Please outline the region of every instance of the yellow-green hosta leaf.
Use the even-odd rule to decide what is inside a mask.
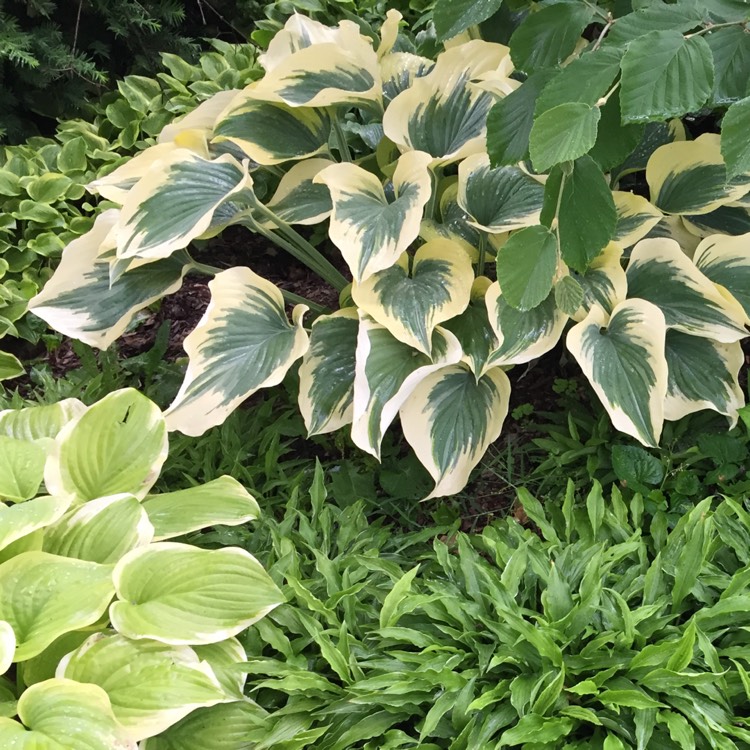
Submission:
[[[109,698],[115,718],[124,727],[131,738],[141,740],[161,733],[197,708],[213,705],[228,699],[211,668],[191,647],[167,645],[150,639],[132,640],[117,634],[113,635],[95,634],[61,661],[56,673],[57,677],[96,685],[105,691]]]
[[[744,396],[738,382],[738,373],[744,362],[744,355],[739,342],[724,344],[709,339],[690,335],[674,330],[668,330],[666,337],[666,358],[669,370],[668,388],[664,409],[665,419],[676,420],[688,414],[705,409],[711,409],[728,416],[733,427],[738,420],[738,409],[744,405]]]
[[[574,277],[584,290],[584,300],[578,311],[572,316],[575,321],[579,322],[584,319],[594,305],[601,307],[609,315],[617,304],[625,300],[627,293],[627,277],[621,263],[621,259],[623,252],[622,247],[615,243],[610,243],[591,264],[584,274],[574,274]]]
[[[282,178],[275,193],[266,206],[286,223],[308,225],[320,223],[329,216],[333,208],[329,189],[324,185],[314,181],[315,176],[334,163],[327,159],[308,159],[293,166]]]
[[[45,530],[43,549],[52,554],[104,564],[114,564],[128,551],[151,542],[155,531],[138,499],[128,494],[120,494],[90,501],[69,511],[53,526]]]
[[[43,478],[46,459],[46,453],[43,447],[34,442],[9,437],[0,435],[0,502],[21,502],[35,496]]]
[[[612,241],[624,248],[629,247],[645,237],[654,226],[659,223],[663,216],[662,212],[643,197],[630,192],[614,191],[612,193],[617,213],[617,223]]]
[[[157,480],[168,451],[167,431],[163,416],[156,405],[133,388],[126,388],[109,394],[63,428],[57,436],[46,466],[45,481],[48,491],[54,494],[73,494],[80,502],[128,492],[141,500]]]
[[[31,441],[54,438],[66,423],[79,416],[86,410],[86,406],[76,398],[68,398],[53,404],[43,405],[37,405],[21,409],[10,409],[0,412],[0,434],[19,439]]]
[[[184,348],[190,359],[183,384],[165,415],[170,430],[178,430],[188,435],[199,435],[221,422],[244,400],[259,389],[280,383],[293,363],[307,351],[309,340],[302,326],[302,318],[307,308],[299,304],[293,311],[293,324],[287,320],[282,294],[275,285],[244,267],[235,267],[219,273],[209,284],[211,303],[196,327],[185,340]]]
[[[434,67],[434,62],[430,59],[406,52],[394,52],[387,55],[381,59],[380,66],[383,90],[383,96],[386,106],[402,92],[408,89],[413,83],[415,79],[425,76]]]
[[[14,659],[16,644],[15,634],[11,625],[5,621],[0,619],[0,675],[5,674],[13,663]]]
[[[396,416],[400,407],[419,382],[430,373],[445,366],[458,363],[462,356],[460,343],[452,333],[438,327],[433,334],[431,358],[398,340],[383,326],[361,313],[357,344],[353,409],[352,439],[357,446],[379,459],[381,441],[386,430]]]
[[[663,312],[667,326],[689,334],[710,338],[726,343],[737,341],[748,335],[744,327],[745,313],[738,302],[723,295],[683,252],[675,241],[667,239],[647,239],[640,242],[633,248],[627,270],[628,296],[642,298],[658,306]]]
[[[362,283],[353,282],[352,297],[358,307],[383,326],[397,339],[430,356],[433,331],[437,325],[458,315],[465,310],[469,302],[474,277],[470,258],[460,246],[448,240],[436,239],[419,248],[412,259],[405,253],[392,268],[375,273]]]
[[[23,364],[12,353],[0,351],[0,381],[12,379],[23,375],[25,371]]]
[[[465,365],[451,365],[434,372],[421,380],[400,409],[400,418],[405,437],[435,481],[435,488],[425,499],[454,494],[462,490],[468,481],[471,470],[477,465],[491,443],[499,437],[508,408],[511,382],[500,367],[490,369],[478,380]]]
[[[72,497],[52,497],[44,496],[11,506],[0,505],[0,549],[4,549],[16,541],[23,538],[37,530],[49,526],[54,523],[65,513],[72,501]]]
[[[217,550],[208,550],[170,542],[161,542],[129,552],[117,565],[113,574],[118,600],[110,606],[110,618],[114,628],[127,638],[148,638],[174,645],[208,644],[224,640],[240,632],[261,618],[284,601],[283,596],[258,561],[244,549],[229,547]],[[159,576],[154,576],[155,569],[161,572]]]
[[[123,275],[115,283],[110,283],[111,262],[108,256],[105,239],[117,220],[117,210],[108,210],[98,216],[91,231],[68,244],[57,270],[42,291],[29,302],[29,310],[59,332],[104,350],[123,333],[138,312],[163,296],[177,291],[187,270],[187,259],[183,254],[137,267]]]
[[[487,232],[500,233],[538,224],[544,196],[544,186],[520,168],[513,166],[490,168],[489,157],[485,152],[469,156],[458,165],[458,203],[471,219],[473,225]]]
[[[244,696],[244,688],[247,676],[246,672],[242,671],[241,665],[247,661],[247,655],[240,641],[233,637],[216,643],[193,646],[194,650],[200,660],[208,664],[219,682],[225,695],[240,701]]]
[[[331,129],[330,114],[324,109],[303,109],[291,107],[283,103],[266,101],[256,96],[255,89],[251,87],[236,97],[221,115],[214,128],[214,142],[228,141],[236,145],[250,158],[259,164],[268,165],[311,157],[327,150]]]
[[[706,238],[698,245],[693,259],[696,266],[708,279],[726,289],[741,305],[746,315],[750,319],[750,233],[734,237],[719,235],[713,235]]]
[[[142,743],[141,750],[205,750],[209,747],[213,750],[250,750],[259,740],[268,735],[268,728],[264,726],[266,714],[259,706],[248,699],[235,702],[220,704],[207,708],[199,709],[193,712],[180,722],[156,737],[150,738]]]
[[[260,510],[256,501],[238,481],[228,476],[222,476],[209,482],[183,490],[168,493],[148,495],[143,502],[143,507],[154,529],[154,541],[159,541],[181,535],[210,526],[219,525],[238,525],[258,518]]]
[[[471,81],[487,73],[506,79],[512,71],[508,48],[503,45],[474,40],[449,49],[440,54],[432,71],[426,75],[415,79],[412,85],[393,99],[386,110],[383,120],[384,134],[404,150],[415,150],[429,153],[435,164],[452,163],[482,149],[485,136],[487,115],[496,98],[492,93],[472,85]]]
[[[431,195],[431,179],[428,167],[430,156],[422,152],[410,152],[399,157],[392,183],[394,198],[389,200],[380,181],[375,175],[352,163],[334,164],[318,174],[315,180],[328,186],[333,202],[329,233],[331,241],[339,248],[356,281],[362,282],[375,272],[391,267],[418,236],[423,208]]]
[[[201,103],[186,115],[173,121],[164,127],[158,137],[158,144],[174,142],[179,139],[183,144],[185,140],[178,137],[186,131],[203,132],[208,136],[213,130],[219,116],[241,92],[236,89],[230,89],[217,92],[208,99]]]
[[[97,621],[105,611],[114,593],[111,567],[85,561],[56,556],[40,551],[30,551],[22,553],[0,565],[0,619],[9,622],[15,631],[17,642],[15,661],[24,661],[40,653],[57,638],[64,633],[82,628]]]
[[[116,721],[107,694],[96,685],[79,683],[63,679],[51,679],[32,686],[23,693],[18,702],[18,717],[20,722],[4,718],[0,720],[0,746],[9,750],[136,750],[136,743]]]
[[[569,317],[557,308],[553,290],[542,303],[531,310],[522,312],[508,304],[501,293],[499,284],[495,282],[488,288],[485,299],[489,320],[499,344],[490,357],[489,366],[520,364],[525,363],[537,358],[552,349],[559,340]]]
[[[355,308],[346,308],[329,315],[318,317],[313,324],[310,336],[310,347],[304,356],[299,371],[300,384],[299,391],[299,407],[309,435],[329,433],[352,422],[353,389],[359,318]]]
[[[616,306],[610,318],[599,306],[593,306],[585,319],[570,330],[567,337],[567,346],[577,361],[609,414],[615,428],[634,437],[644,444],[656,447],[658,443],[663,423],[668,374],[664,352],[666,329],[664,315],[658,307],[643,299],[630,299]]]
[[[185,149],[177,149],[153,164],[147,172],[129,192],[123,205],[116,230],[118,258],[166,258],[177,250],[182,249],[209,229],[214,213],[222,203],[241,190],[251,188],[252,182],[246,163],[242,164],[227,153],[213,160],[207,159]]]
[[[53,678],[60,661],[64,656],[78,648],[86,639],[95,633],[101,632],[103,623],[99,622],[79,630],[66,633],[58,638],[38,655],[22,663],[19,668],[24,682],[27,686]]]
[[[729,180],[720,148],[720,135],[707,133],[692,141],[679,141],[661,146],[650,156],[646,170],[646,177],[651,193],[651,202],[668,214],[706,214],[719,207],[738,200],[750,191],[750,175],[743,173]]]

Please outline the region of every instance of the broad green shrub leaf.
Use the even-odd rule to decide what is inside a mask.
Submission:
[[[559,340],[568,318],[556,305],[553,291],[540,305],[528,311],[520,311],[508,304],[501,292],[499,284],[495,282],[488,288],[485,299],[490,323],[498,340],[498,346],[491,354],[489,365],[502,365],[521,364],[533,360],[552,349]]]
[[[485,231],[493,233],[507,232],[536,224],[543,204],[544,188],[539,182],[516,166],[491,168],[486,153],[470,155],[460,163],[458,169],[458,203],[470,218],[473,225]]]
[[[658,485],[664,477],[664,469],[659,459],[653,456],[639,446],[613,445],[612,450],[612,467],[618,479],[637,491],[648,492],[648,490],[644,485],[653,486]]]
[[[643,238],[659,223],[663,216],[662,212],[643,197],[633,193],[621,191],[613,191],[612,193],[617,213],[617,223],[612,240],[624,248],[630,247]]]
[[[355,370],[355,356],[359,323],[359,318],[355,308],[345,308],[332,314],[318,317],[313,323],[310,335],[310,346],[303,358],[299,371],[300,382],[298,403],[309,435],[329,433],[352,422],[353,387]]]
[[[585,295],[583,286],[573,277],[569,275],[563,277],[555,284],[554,289],[555,303],[560,310],[567,315],[571,316],[575,315],[583,303]]]
[[[7,502],[20,502],[35,496],[43,478],[46,459],[46,453],[43,447],[33,442],[0,435],[0,501]]]
[[[539,306],[549,296],[558,262],[557,241],[555,235],[544,226],[533,226],[514,232],[497,253],[497,277],[504,300],[513,307],[524,312]]]
[[[65,513],[72,501],[72,497],[40,497],[11,506],[0,506],[0,550],[42,528],[49,526],[54,523]]]
[[[730,179],[742,174],[750,172],[750,145],[748,144],[747,133],[750,126],[750,96],[732,104],[727,111],[722,121],[721,140],[721,152],[727,167],[727,175]]]
[[[622,249],[618,244],[611,243],[593,261],[584,274],[575,274],[574,277],[583,289],[584,297],[581,307],[572,317],[578,322],[584,319],[594,305],[598,305],[609,315],[618,303],[625,301],[627,294],[627,276],[621,264]]]
[[[393,199],[389,200],[378,177],[356,165],[347,162],[330,166],[314,178],[329,187],[333,204],[329,233],[332,242],[339,248],[351,271],[355,281],[362,282],[374,273],[390,268],[417,237],[424,207],[431,194],[431,181],[428,166],[430,159],[428,154],[421,152],[408,152],[399,158],[393,178]]]
[[[97,621],[104,612],[114,593],[111,567],[79,560],[65,558],[38,551],[23,552],[0,565],[0,619],[7,621],[13,628],[18,642],[14,661],[23,661],[37,655],[62,634],[85,627]]]
[[[9,719],[0,719],[0,741],[3,747],[24,750],[136,750],[136,743],[129,738],[126,732],[117,722],[114,716],[106,693],[96,686],[62,679],[52,679],[29,687],[18,700],[18,717],[23,724]]]
[[[458,244],[446,239],[435,239],[421,246],[412,258],[405,254],[392,267],[369,276],[366,281],[352,284],[352,298],[360,309],[386,328],[394,337],[431,357],[433,333],[437,325],[458,315],[468,306],[473,278],[471,259]]]
[[[282,178],[273,196],[266,206],[275,213],[278,218],[289,224],[299,224],[306,225],[318,223],[327,219],[332,210],[330,192],[326,186],[315,182],[314,177],[333,163],[329,159],[308,159],[292,167]]]
[[[118,599],[110,608],[110,618],[114,628],[128,638],[148,638],[174,645],[213,643],[237,634],[283,602],[283,596],[255,558],[245,551],[238,548],[207,550],[170,542],[161,542],[130,552],[118,562],[113,575]],[[152,575],[155,569],[162,572],[158,579]]]
[[[601,308],[594,305],[585,319],[570,330],[567,336],[567,346],[590,382],[617,429],[636,438],[645,445],[654,446],[658,444],[663,422],[663,406],[667,390],[667,365],[664,353],[666,329],[664,316],[660,309],[646,300],[631,299],[617,305],[609,319]]]
[[[105,564],[114,564],[127,552],[152,541],[154,531],[147,515],[136,497],[126,494],[103,497],[71,510],[46,531],[43,546],[44,551],[61,556]]]
[[[478,24],[492,16],[501,6],[503,0],[481,0],[477,2],[473,0],[437,0],[433,13],[433,20],[439,41],[443,41],[452,37],[456,36],[469,27]]]
[[[0,620],[0,675],[5,674],[13,663],[14,659],[16,644],[15,634],[12,627],[8,622]]]
[[[143,507],[153,527],[154,541],[159,541],[188,533],[205,527],[217,525],[238,525],[258,518],[260,510],[256,501],[239,482],[228,476],[222,476],[209,482],[183,490],[160,494],[148,495],[143,502]]]
[[[189,243],[209,229],[214,213],[223,202],[241,190],[251,188],[252,180],[247,170],[247,164],[242,164],[227,153],[213,160],[206,159],[187,149],[176,149],[155,163],[127,194],[118,223],[117,234],[117,258],[144,258],[153,259],[166,258],[177,250],[185,248]]]
[[[558,65],[573,53],[582,32],[593,18],[593,9],[581,4],[560,3],[546,6],[535,12],[530,13],[520,26],[516,29],[510,39],[511,55],[516,68],[527,73],[532,73],[536,70],[554,67]]]
[[[610,172],[627,160],[639,145],[645,131],[645,124],[641,123],[633,124],[622,124],[621,109],[619,97],[612,95],[600,106],[601,115],[597,130],[596,141],[589,154],[604,172]]]
[[[738,381],[738,374],[745,361],[740,342],[726,344],[710,339],[686,334],[676,330],[667,331],[665,351],[669,370],[667,397],[665,404],[665,419],[677,420],[688,414],[705,409],[712,409],[729,417],[732,425],[736,424],[739,408],[744,405],[744,396]]]
[[[25,369],[22,363],[13,355],[7,352],[0,351],[0,381],[16,378],[24,374]]]
[[[108,210],[98,216],[92,229],[86,234],[70,243],[64,252],[62,260],[56,272],[41,292],[30,301],[28,310],[60,332],[104,350],[125,331],[138,312],[163,296],[177,291],[187,270],[186,258],[179,255],[132,269],[111,284],[110,278],[111,264],[105,239],[117,221],[117,210]]]
[[[661,238],[641,240],[633,249],[627,270],[628,296],[647,300],[660,308],[665,317],[667,326],[688,334],[706,337],[725,343],[738,341],[748,335],[744,327],[745,313],[737,301],[721,293],[713,283],[700,272],[675,241]]]
[[[696,111],[704,105],[712,94],[714,77],[711,49],[702,35],[686,38],[676,29],[651,31],[633,40],[629,45],[622,60],[622,73],[620,98],[623,122],[632,123],[662,120]]]
[[[108,695],[115,717],[133,739],[140,740],[159,734],[183,718],[196,708],[210,706],[227,699],[209,665],[189,647],[168,645],[147,639],[131,640],[122,636],[96,634],[62,660],[57,671],[57,677],[97,685]]]
[[[436,165],[455,162],[477,151],[483,144],[485,134],[487,114],[495,98],[492,93],[469,83],[485,75],[487,80],[495,83],[507,93],[513,89],[509,77],[513,67],[506,46],[474,40],[448,49],[439,56],[431,72],[415,80],[411,87],[395,97],[386,110],[383,120],[384,134],[401,148],[429,153]]]
[[[537,172],[545,172],[557,164],[567,161],[573,161],[586,154],[596,144],[597,128],[601,115],[601,108],[581,102],[568,102],[546,110],[535,119],[530,134],[530,153],[533,166]]]
[[[700,243],[694,254],[694,262],[699,271],[714,283],[727,290],[741,305],[746,314],[750,319],[750,256],[747,251],[749,234],[735,237],[716,235],[709,236]]]
[[[236,145],[249,157],[259,164],[270,165],[317,155],[326,150],[331,131],[330,115],[326,109],[293,108],[282,103],[263,101],[252,90],[238,95],[220,116],[214,127],[214,142],[228,141]]]
[[[456,364],[461,360],[462,353],[460,344],[452,333],[438,327],[433,334],[431,352],[431,358],[395,338],[387,329],[361,312],[357,344],[353,404],[352,439],[357,446],[379,459],[381,441],[386,430],[396,416],[400,408],[419,382],[431,373],[448,365]]]
[[[462,365],[452,365],[430,374],[419,383],[399,411],[404,435],[418,457],[435,481],[435,487],[426,499],[454,494],[460,491],[467,483],[472,470],[482,458],[490,444],[499,437],[508,408],[510,393],[510,383],[506,374],[498,367],[488,370],[478,381],[470,370]]]
[[[660,209],[671,214],[706,214],[730,202],[740,200],[750,189],[750,175],[743,174],[729,180],[722,155],[719,136],[714,134],[703,134],[694,141],[682,141],[664,145],[657,149],[649,159],[646,171],[646,177],[651,193],[652,202]]]
[[[642,3],[631,13],[626,14],[616,20],[616,22],[605,38],[604,49],[609,45],[622,46],[653,31],[661,31],[676,30],[681,32],[688,31],[699,26],[705,17],[705,4],[700,4],[690,0],[678,0],[672,4],[648,4]]]
[[[48,491],[54,494],[73,494],[80,502],[127,492],[142,500],[156,481],[168,451],[166,426],[160,410],[154,403],[134,389],[129,388],[113,392],[92,406],[78,418],[64,427],[58,435],[46,466],[45,481]]]
[[[16,410],[10,409],[0,412],[0,433],[17,439],[31,441],[55,438],[58,433],[66,424],[82,414],[87,408],[82,402],[74,398],[68,398],[53,404],[34,406]]]
[[[276,286],[244,267],[235,267],[217,274],[209,284],[211,303],[196,327],[185,340],[183,346],[190,359],[183,384],[165,415],[169,430],[178,430],[189,435],[198,435],[221,422],[244,400],[258,390],[280,383],[293,363],[306,352],[309,342],[302,325],[305,306],[299,305],[294,308],[291,325],[286,316],[282,294]]]
[[[725,106],[743,99],[748,92],[747,85],[747,71],[750,66],[750,39],[742,27],[734,26],[720,29],[706,36],[706,40],[712,52],[715,75],[714,89],[711,104],[715,106]]]

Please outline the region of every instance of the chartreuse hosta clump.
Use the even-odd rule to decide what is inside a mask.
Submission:
[[[262,721],[264,712],[244,696],[245,675],[239,665],[247,658],[236,635],[283,601],[279,591],[254,557],[239,548],[208,550],[169,540],[212,524],[240,524],[258,516],[258,504],[235,480],[225,476],[201,486],[164,494],[150,494],[167,454],[167,430],[161,410],[135,390],[118,390],[89,408],[73,398],[50,406],[0,412],[0,717],[0,747],[24,750],[144,750],[200,747],[184,740],[185,728],[212,733],[216,750],[236,750],[245,746],[237,739]]]
[[[300,407],[311,435],[348,427],[357,446],[377,457],[385,432],[399,415],[406,437],[436,482],[431,497],[458,492],[504,423],[510,388],[506,370],[549,352],[563,337],[619,429],[650,445],[658,444],[663,422],[709,407],[735,421],[743,399],[737,379],[750,308],[750,177],[741,160],[729,160],[726,136],[707,133],[691,141],[677,116],[693,108],[690,92],[670,108],[643,108],[643,124],[620,125],[617,92],[633,92],[632,63],[643,26],[655,25],[648,8],[610,26],[597,42],[588,44],[579,34],[596,17],[590,3],[565,2],[534,8],[506,46],[459,34],[461,21],[435,61],[417,55],[398,31],[399,15],[391,11],[374,42],[348,20],[331,29],[296,14],[272,42],[262,60],[266,75],[237,94],[221,93],[163,132],[159,143],[91,185],[91,190],[121,206],[102,214],[91,231],[68,246],[56,274],[30,308],[58,330],[102,348],[114,342],[143,307],[178,288],[189,271],[213,274],[211,305],[184,345],[190,359],[184,383],[166,415],[167,427],[196,435],[217,424],[255,390],[277,384],[300,359]],[[187,249],[193,239],[208,238],[237,223],[274,241],[341,292],[341,310],[331,311],[277,288],[248,268],[213,269],[191,259]],[[680,97],[682,61],[704,52],[709,16],[695,8],[681,24],[697,34],[670,33],[681,50],[661,67]],[[333,262],[291,226],[323,223],[341,262]],[[555,43],[530,44],[550,18],[567,29]],[[734,25],[716,33],[744,45]],[[453,3],[453,11],[476,22],[466,3]],[[659,82],[649,84],[656,100],[669,94]]]

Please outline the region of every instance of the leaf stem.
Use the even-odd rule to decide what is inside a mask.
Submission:
[[[617,91],[620,85],[620,80],[618,80],[605,95],[604,95],[597,101],[595,106],[600,107],[604,106],[608,101],[611,96]]]
[[[591,9],[602,18],[605,22],[608,21],[609,14],[604,11],[596,5],[588,0],[582,0],[585,5]]]
[[[434,169],[430,168],[429,170],[431,185],[431,191],[430,196],[426,205],[424,214],[425,218],[434,220],[437,207],[437,190],[441,176],[439,167],[435,167]]]
[[[348,162],[352,162],[352,157],[346,137],[342,127],[341,126],[341,122],[335,111],[332,118],[332,130],[337,147],[342,161]]]
[[[559,226],[559,214],[561,206],[563,192],[567,178],[567,174],[563,171],[561,175],[561,179],[559,191],[558,193],[554,219],[555,231],[557,242],[559,255],[562,256],[562,251]]]
[[[477,269],[477,276],[484,276],[485,265],[487,246],[487,237],[485,233],[481,233],[479,243],[479,253]]]
[[[607,21],[602,30],[597,38],[591,51],[596,51],[601,45],[605,37],[615,22],[615,20],[610,11],[607,14]]]
[[[686,40],[687,39],[707,33],[719,28],[734,26],[746,26],[748,19],[745,19],[741,21],[737,21],[717,23],[706,22],[703,28],[698,31],[685,35]]]

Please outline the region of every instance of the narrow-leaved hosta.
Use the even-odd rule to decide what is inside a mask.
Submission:
[[[741,28],[750,14],[741,4],[713,3],[708,10],[691,1],[606,11],[582,0],[551,4],[516,3],[517,15],[499,5],[436,0],[434,20],[445,49],[429,60],[399,31],[400,13],[389,10],[379,34],[366,35],[349,19],[332,28],[295,13],[260,58],[266,75],[235,94],[222,93],[164,131],[158,143],[89,187],[120,206],[100,215],[90,232],[69,245],[50,284],[31,301],[31,309],[54,328],[104,349],[132,323],[140,310],[179,288],[186,273],[213,274],[211,305],[184,345],[189,358],[184,384],[166,414],[166,426],[195,436],[214,426],[256,390],[277,385],[292,368],[300,367],[299,405],[310,436],[346,428],[357,446],[379,458],[384,432],[399,416],[404,435],[436,482],[430,497],[459,492],[502,429],[511,385],[504,371],[537,358],[565,342],[618,428],[648,445],[657,445],[665,422],[705,408],[715,410],[733,424],[744,401],[737,378],[750,315],[750,154],[740,135],[750,127],[750,107],[744,97],[750,62]],[[275,243],[339,293],[339,310],[282,291],[255,273],[252,253],[241,267],[215,269],[191,257],[191,241],[210,239],[229,225],[243,226]],[[692,140],[679,118],[704,106],[729,107],[721,133],[705,132]],[[52,481],[86,495],[92,480],[49,476]],[[139,498],[147,490],[145,476],[126,489]],[[478,38],[499,28],[508,45]],[[311,235],[294,228],[316,226]]]

